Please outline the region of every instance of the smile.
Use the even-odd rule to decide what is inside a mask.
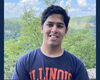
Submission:
[[[49,35],[49,37],[54,38],[58,38],[58,36],[56,35]]]
[[[58,35],[53,34],[51,35],[52,34],[49,35],[50,39],[51,40],[55,41],[59,38]]]

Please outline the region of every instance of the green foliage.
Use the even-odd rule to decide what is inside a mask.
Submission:
[[[86,23],[84,24],[88,23],[92,23],[95,24],[96,22],[96,17],[94,16],[90,17],[92,16],[85,16],[83,17],[79,17],[71,18],[71,22],[74,22],[79,24]]]
[[[41,33],[40,32],[40,20],[39,18],[35,18],[33,14],[32,16],[32,13],[28,12],[25,12],[21,20],[21,27],[20,36],[15,39],[7,41],[5,41],[5,47],[4,45],[5,53],[5,61],[4,59],[5,63],[4,67],[5,69],[5,79],[10,79],[11,77],[12,72],[14,69],[15,64],[18,58],[22,55],[40,46],[41,45],[42,37]],[[8,74],[9,72],[9,76]]]
[[[33,45],[31,46],[32,49],[33,47],[36,48],[36,47],[39,47],[41,45],[41,41],[42,41],[42,36],[40,32],[40,19],[39,18],[36,18],[34,17],[31,12],[27,12],[23,15],[23,17],[22,17],[21,37],[19,38],[19,41],[20,39],[24,41],[26,41],[24,42],[25,44]],[[34,42],[35,44],[33,44]],[[34,46],[32,47],[32,46]],[[25,42],[26,42],[26,43]]]
[[[95,39],[92,35],[91,32],[92,34],[92,30],[88,29],[79,30],[79,31],[75,33],[73,29],[70,31],[69,32],[66,36],[68,37],[65,37],[64,41],[62,47],[63,45],[63,49],[64,48],[75,55],[80,59],[82,60],[86,67],[87,68],[92,68],[96,67],[96,43]]]
[[[95,24],[96,26],[96,16],[94,16],[90,18],[89,21],[90,22]]]
[[[57,0],[44,0],[45,4],[49,6],[55,3]]]
[[[4,57],[5,64],[4,62],[5,75],[5,79],[10,79],[12,74],[12,72],[14,69],[16,62],[20,56],[40,46],[42,41],[42,35],[40,31],[40,18],[34,17],[34,16],[31,11],[26,11],[22,17],[21,16],[20,22],[21,26],[20,24],[20,34],[17,38],[5,41],[4,44],[4,49],[5,53],[4,56],[5,58]],[[88,28],[86,28],[90,26],[86,26],[85,30],[84,28],[80,29],[79,28],[79,27],[71,25],[71,29],[69,29],[69,31],[65,38],[64,38],[62,46],[64,48],[75,55],[83,61],[87,69],[88,68],[93,68],[96,66],[95,55],[96,57],[96,46],[95,41],[96,43],[94,36],[92,36],[93,31],[92,30]]]
[[[4,40],[8,40],[17,38],[20,34],[20,19],[19,21],[14,19],[13,20],[9,19],[5,19],[4,26],[4,34],[5,32],[4,36]]]

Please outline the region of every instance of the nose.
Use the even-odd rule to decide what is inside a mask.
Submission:
[[[57,26],[55,25],[53,26],[51,31],[53,32],[57,32]]]

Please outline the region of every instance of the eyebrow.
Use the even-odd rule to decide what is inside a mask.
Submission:
[[[60,22],[55,23],[55,22],[48,21],[47,23],[56,24],[66,25],[64,23]]]

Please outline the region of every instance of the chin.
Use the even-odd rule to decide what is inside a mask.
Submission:
[[[51,46],[59,46],[61,44],[55,43],[57,42],[53,42],[48,44]]]

